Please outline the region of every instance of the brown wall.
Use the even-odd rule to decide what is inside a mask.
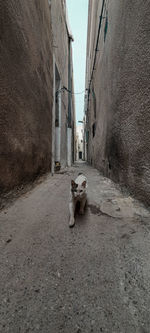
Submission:
[[[105,1],[103,16],[95,68],[89,98],[89,110],[87,113],[89,135],[88,152],[88,159],[97,168],[116,181],[127,186],[134,195],[145,203],[150,204],[150,49],[149,26],[150,8],[149,1],[132,0],[113,0],[111,1]],[[93,33],[89,26],[87,46],[87,53],[90,57],[89,64],[87,62],[86,84],[88,89],[88,83],[93,63],[100,12],[102,1],[90,1],[90,6],[94,6]],[[107,14],[108,12],[108,28],[105,41],[104,40],[104,32]],[[92,126],[95,122],[96,128],[96,132],[94,138],[92,132]],[[90,39],[95,42],[90,50]],[[89,16],[92,12],[90,8]],[[96,115],[93,114],[96,109]],[[94,90],[95,98],[92,90]]]
[[[53,76],[52,49],[52,38],[50,16],[50,11],[47,0],[32,0],[27,1],[17,0],[0,0],[0,7],[1,11],[0,18],[0,190],[7,190],[22,182],[33,178],[38,174],[50,170],[51,166],[51,141],[52,95]]]

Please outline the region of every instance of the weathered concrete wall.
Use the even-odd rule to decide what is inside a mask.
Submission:
[[[128,186],[131,192],[144,202],[150,205],[150,78],[150,50],[149,25],[150,10],[149,1],[131,0],[113,0],[111,1],[105,1],[103,16],[95,68],[91,85],[91,92],[89,98],[89,110],[87,114],[89,133],[88,156],[90,162],[96,167],[110,177],[124,185]],[[88,80],[92,66],[93,56],[95,49],[100,11],[99,4],[101,8],[102,1],[89,2],[93,6],[94,16],[93,24],[96,29],[88,36],[87,51],[87,55],[89,54],[90,40],[94,40],[94,45],[91,52],[90,66],[87,64]],[[94,122],[96,130],[94,138],[92,131]],[[108,26],[106,26],[106,16],[108,19]],[[88,15],[92,15],[91,9]]]
[[[51,138],[52,94],[53,77],[52,70],[52,38],[50,16],[49,6],[47,0],[34,0],[30,1],[14,0],[0,0],[0,103],[0,190],[7,190],[20,183],[32,179],[38,174],[50,170],[51,166]]]

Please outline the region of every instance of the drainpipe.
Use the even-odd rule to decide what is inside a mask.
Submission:
[[[72,37],[70,36],[68,36],[68,91],[68,120],[67,137],[67,165],[70,167],[72,163],[72,93],[71,95],[72,87],[72,71],[71,54],[71,47]]]

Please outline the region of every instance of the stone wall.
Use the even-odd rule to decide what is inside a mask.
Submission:
[[[14,0],[0,0],[0,98],[0,191],[7,190],[25,181],[31,180],[38,175],[51,169],[51,134],[53,91],[52,93],[53,79],[52,39],[50,15],[50,10],[47,0],[34,0],[30,1]]]
[[[132,0],[114,0],[110,1],[106,0],[104,8],[103,17],[100,32],[98,47],[96,54],[96,61],[90,88],[89,101],[87,115],[87,128],[89,131],[88,154],[88,158],[91,163],[105,174],[121,184],[127,186],[134,195],[145,203],[150,204],[150,78],[150,49],[149,26],[150,8],[149,1]],[[89,21],[92,27],[89,26],[87,45],[87,61],[86,88],[88,88],[92,70],[94,56],[100,15],[102,4],[102,0],[94,2],[90,0]]]

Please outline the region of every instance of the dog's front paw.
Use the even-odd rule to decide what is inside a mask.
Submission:
[[[73,227],[75,223],[75,219],[73,218],[72,217],[69,221],[69,227]]]

